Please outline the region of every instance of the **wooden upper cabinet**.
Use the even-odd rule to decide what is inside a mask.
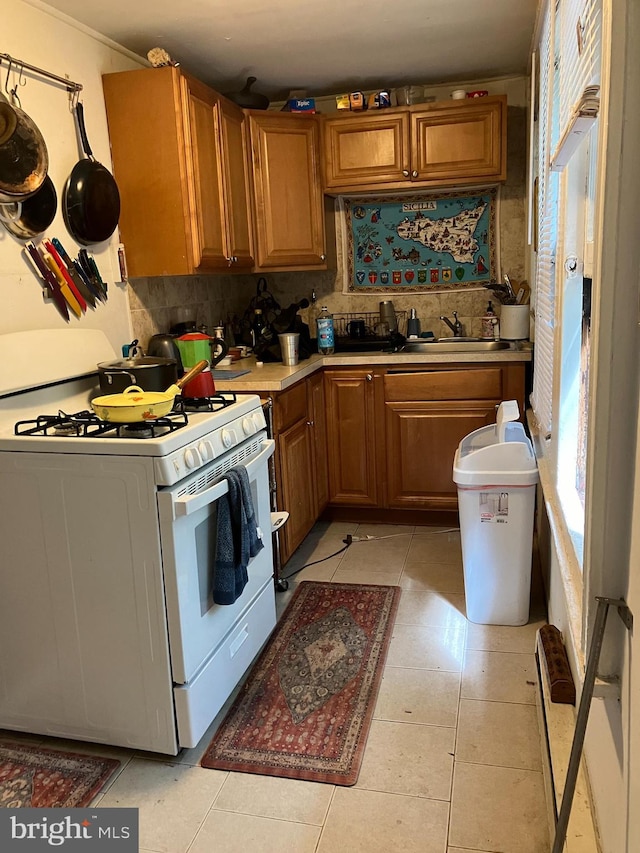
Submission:
[[[234,267],[251,267],[254,261],[252,243],[249,195],[248,156],[248,143],[246,137],[246,121],[244,113],[226,100],[220,100],[217,105],[217,116],[220,122],[219,131],[221,143],[224,197],[231,200],[232,204],[225,204],[226,220],[226,232],[228,236],[228,251]]]
[[[256,242],[256,268],[266,270],[300,268],[326,269],[327,264],[324,221],[324,206],[320,170],[318,120],[314,117],[294,114],[252,111],[249,118],[253,172]]]
[[[188,274],[197,272],[247,270],[252,267],[246,149],[243,112],[208,87],[174,67],[144,69],[104,75],[103,80],[114,172],[121,196],[120,234],[126,250],[129,273],[132,277]]]
[[[375,183],[380,184],[403,181],[409,178],[410,150],[408,145],[410,124],[408,111],[390,113],[385,111],[373,114],[340,116],[325,119],[323,127],[325,179],[326,188]]]
[[[417,174],[416,181],[450,180],[454,175],[457,182],[466,179],[489,178],[493,180],[506,180],[506,98],[492,98],[470,99],[454,109],[449,105],[424,112],[416,111],[411,114],[412,165]]]
[[[502,181],[506,179],[506,96],[499,95],[477,99],[418,105],[374,112],[333,116],[323,119],[324,190],[333,194],[362,190],[368,191],[421,188],[474,183],[478,181]]]

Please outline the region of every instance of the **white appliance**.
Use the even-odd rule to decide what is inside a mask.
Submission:
[[[224,394],[212,399],[212,411],[179,413],[157,422],[150,436],[139,437],[140,428],[115,427],[93,418],[89,401],[98,387],[96,363],[118,357],[101,331],[68,329],[0,334],[0,728],[106,743],[171,754],[196,745],[276,625],[268,467],[275,443],[267,437],[265,420],[258,396]],[[249,582],[235,604],[220,607],[212,602],[212,580],[216,538],[217,501],[228,489],[223,473],[236,464],[246,465],[263,548],[248,566]],[[59,412],[72,416],[56,427]]]

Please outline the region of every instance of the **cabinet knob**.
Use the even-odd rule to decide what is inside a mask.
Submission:
[[[325,254],[321,254],[320,256],[320,260],[324,262],[326,260],[326,256]]]
[[[369,382],[373,381],[373,375],[369,373],[366,376],[366,380]]]
[[[313,427],[314,426],[314,422],[312,419],[311,421],[307,421],[307,426]]]
[[[414,178],[414,179],[418,177],[418,172],[417,170],[413,170],[411,174],[412,178]]]
[[[408,178],[410,173],[409,174],[409,170],[405,169],[402,172],[403,176]]]

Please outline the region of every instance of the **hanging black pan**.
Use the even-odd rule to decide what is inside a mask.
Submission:
[[[120,211],[120,197],[116,182],[112,174],[93,157],[86,133],[82,103],[78,102],[74,108],[83,150],[86,156],[75,165],[64,187],[62,208],[66,226],[72,237],[79,243],[86,246],[102,242],[110,237],[117,227]]]

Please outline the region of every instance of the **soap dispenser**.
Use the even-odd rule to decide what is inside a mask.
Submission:
[[[415,338],[419,337],[420,333],[420,321],[417,316],[415,308],[410,308],[410,316],[407,322],[407,338]]]
[[[498,319],[493,309],[492,302],[489,300],[485,315],[481,318],[482,326],[482,330],[481,335],[482,339],[493,340],[499,336],[498,325]]]

